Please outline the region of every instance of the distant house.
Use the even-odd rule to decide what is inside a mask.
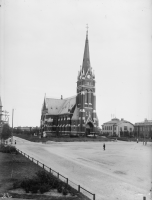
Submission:
[[[123,137],[128,136],[126,137],[131,136],[133,135],[134,128],[134,125],[130,122],[123,119],[120,120],[116,118],[113,118],[112,120],[105,123],[103,123],[102,127],[102,131],[103,135],[114,136],[119,136],[117,137],[125,136]]]
[[[152,139],[152,120],[149,120],[145,119],[145,121],[141,122],[135,123],[135,133],[137,137],[144,137],[148,138],[151,137]]]

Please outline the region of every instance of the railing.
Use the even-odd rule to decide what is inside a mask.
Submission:
[[[85,195],[89,197],[90,199],[90,196],[92,200],[95,200],[95,194],[92,193],[87,190],[79,185],[78,185],[71,181],[67,178],[59,173],[60,172],[57,172],[51,168],[49,167],[37,160],[32,157],[31,157],[25,153],[20,150],[16,148],[17,151],[30,160],[34,163],[41,167],[45,170],[51,173],[56,177],[67,184],[68,184],[73,188]]]

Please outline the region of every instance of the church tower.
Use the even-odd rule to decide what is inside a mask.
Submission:
[[[77,94],[76,103],[77,107],[79,110],[78,128],[78,132],[81,136],[82,135],[94,134],[97,126],[98,126],[98,121],[96,113],[96,103],[95,84],[95,75],[90,63],[89,44],[88,35],[88,31],[87,29],[86,35],[85,46],[84,50],[84,54],[83,58],[82,67],[80,65],[80,71],[78,72],[77,83]]]

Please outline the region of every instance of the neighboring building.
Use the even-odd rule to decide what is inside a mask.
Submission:
[[[133,134],[134,129],[134,125],[131,123],[123,119],[120,120],[116,118],[113,118],[111,121],[107,122],[102,125],[102,131],[103,135],[116,136],[120,137],[121,136],[132,136]]]
[[[95,134],[98,124],[98,120],[96,112],[96,105],[95,82],[95,76],[90,63],[89,47],[88,34],[87,30],[85,45],[82,68],[81,66],[78,72],[77,81],[77,92],[76,96],[71,97],[64,99],[63,98],[59,99],[49,98],[45,97],[42,108],[41,117],[41,123],[40,121],[41,130],[44,131],[52,132],[56,134],[71,134],[84,135]]]
[[[145,121],[137,123],[135,123],[135,135],[138,137],[144,137],[148,138],[151,137],[152,139],[152,120],[149,120],[145,119]]]

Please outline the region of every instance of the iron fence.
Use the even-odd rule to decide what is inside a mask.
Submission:
[[[56,177],[62,181],[69,185],[73,188],[77,190],[79,192],[80,192],[89,198],[92,198],[90,199],[95,200],[95,194],[92,193],[79,185],[76,184],[70,180],[69,179],[58,172],[57,172],[51,168],[49,167],[37,160],[27,154],[16,148],[17,151],[30,160],[36,164],[41,167],[45,170],[49,172]]]

